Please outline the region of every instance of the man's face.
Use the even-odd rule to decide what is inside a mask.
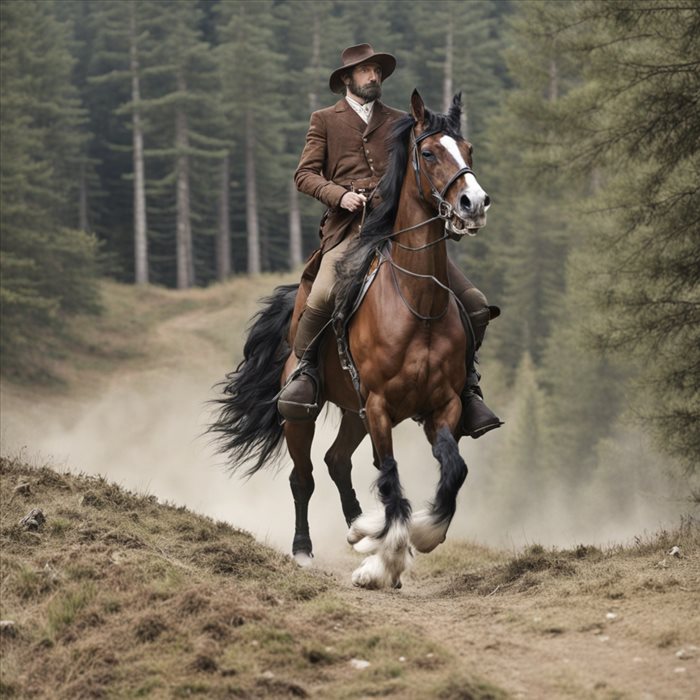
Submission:
[[[381,87],[382,75],[381,68],[377,63],[367,62],[353,68],[351,75],[344,78],[344,81],[348,90],[351,94],[361,98],[368,102],[372,101],[381,97]]]

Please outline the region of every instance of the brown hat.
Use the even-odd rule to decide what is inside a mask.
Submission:
[[[346,48],[342,53],[341,58],[343,65],[332,73],[329,80],[330,90],[335,93],[339,93],[343,91],[344,84],[341,78],[343,72],[365,62],[372,61],[380,65],[382,72],[382,80],[384,80],[392,74],[396,66],[396,60],[393,55],[386,53],[375,53],[370,44],[365,43]]]

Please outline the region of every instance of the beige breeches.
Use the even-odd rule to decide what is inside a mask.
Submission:
[[[337,245],[324,254],[321,261],[318,273],[312,287],[307,300],[307,306],[315,309],[319,311],[325,311],[330,314],[333,310],[334,302],[334,298],[333,289],[335,284],[336,276],[335,266],[338,260],[344,256],[346,250],[352,239],[349,235]]]

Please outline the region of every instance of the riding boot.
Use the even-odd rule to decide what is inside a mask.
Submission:
[[[467,381],[461,395],[463,407],[460,422],[460,426],[462,433],[476,439],[493,429],[500,427],[503,423],[484,402],[483,393],[479,385],[480,376],[476,368],[476,352],[468,352],[468,362]],[[483,341],[488,322],[500,314],[498,307],[492,306],[469,314],[475,349],[478,349]]]
[[[321,335],[324,328],[330,319],[330,312],[307,306],[300,319],[294,343],[294,352],[299,362],[287,381],[278,398],[278,410],[285,419],[292,421],[314,420],[320,411],[318,397],[320,382],[318,370],[318,355]]]

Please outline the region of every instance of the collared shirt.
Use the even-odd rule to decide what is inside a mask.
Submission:
[[[348,95],[346,95],[346,100],[355,112],[358,114],[365,124],[368,124],[372,115],[374,101],[368,102],[364,104],[360,104]]]

